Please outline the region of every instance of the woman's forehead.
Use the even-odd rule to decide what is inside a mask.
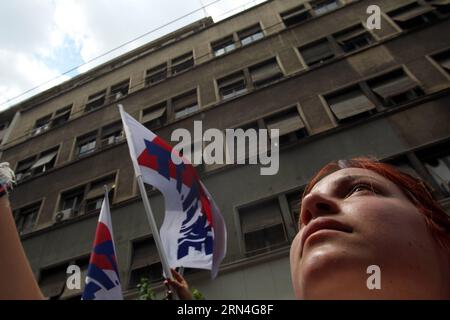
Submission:
[[[393,183],[379,174],[373,171],[368,169],[358,168],[345,168],[334,172],[326,176],[314,185],[310,192],[316,192],[327,193],[343,180],[355,180],[364,178],[385,184],[389,185],[393,185]]]

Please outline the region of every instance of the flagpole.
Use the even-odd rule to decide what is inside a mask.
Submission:
[[[145,211],[158,252],[160,257],[163,270],[167,278],[173,281],[173,278],[167,258],[160,237],[159,233],[150,204],[144,184],[139,166],[136,161],[132,156],[131,156],[135,171],[138,185],[143,202]],[[124,123],[124,128],[126,136],[131,138],[131,134],[127,125]],[[123,104],[118,104],[119,109],[122,120],[123,120]],[[128,143],[128,145],[131,150],[133,154],[137,154],[135,152],[133,143]],[[173,297],[178,301],[178,296],[176,290],[172,290]]]

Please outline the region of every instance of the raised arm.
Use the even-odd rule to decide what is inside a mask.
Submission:
[[[17,231],[10,206],[7,193],[8,187],[12,184],[14,176],[7,163],[1,163],[0,166],[0,300],[11,299],[43,299],[43,297],[26,256]]]

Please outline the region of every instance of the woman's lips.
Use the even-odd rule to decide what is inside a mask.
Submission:
[[[322,217],[313,220],[306,226],[304,227],[303,232],[301,236],[301,255],[302,255],[305,243],[309,236],[310,236],[316,232],[322,230],[332,230],[349,233],[353,232],[352,228],[335,219]]]

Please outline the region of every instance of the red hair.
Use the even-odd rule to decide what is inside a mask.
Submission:
[[[450,217],[434,198],[426,184],[421,180],[399,170],[393,166],[376,160],[364,157],[358,157],[347,160],[342,160],[330,162],[317,172],[315,176],[310,181],[306,187],[303,194],[302,199],[309,193],[316,183],[328,175],[341,169],[348,168],[360,168],[370,170],[382,176],[397,185],[425,217],[427,224],[436,240],[445,248],[450,249]]]

